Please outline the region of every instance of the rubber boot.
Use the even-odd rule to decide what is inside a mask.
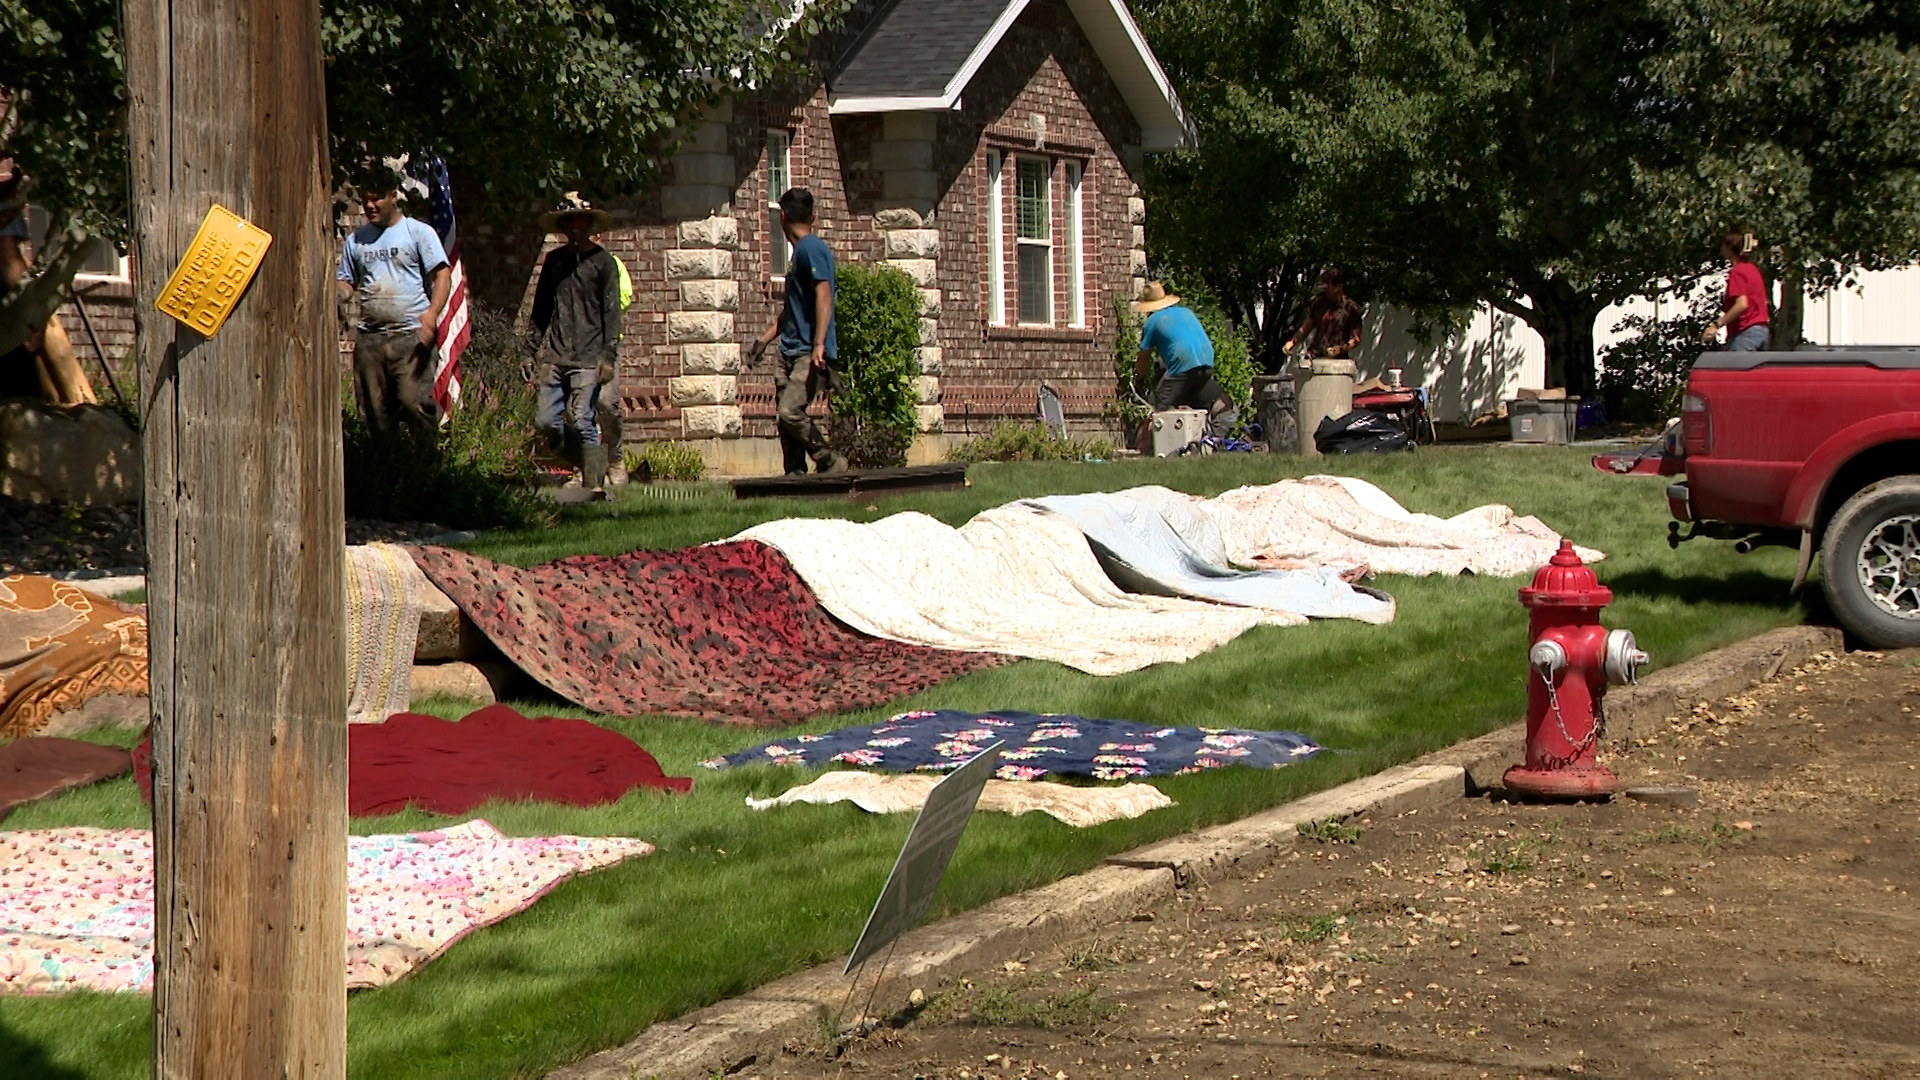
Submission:
[[[608,465],[608,457],[606,447],[602,445],[586,445],[581,448],[583,464],[583,483],[594,499],[605,499],[605,481]]]

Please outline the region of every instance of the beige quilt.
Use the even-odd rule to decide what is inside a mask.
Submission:
[[[1083,787],[1051,782],[987,780],[977,809],[1016,815],[1039,811],[1078,829],[1117,820],[1138,817],[1151,811],[1175,805],[1173,800],[1151,784],[1133,783],[1108,787]],[[833,771],[771,799],[747,798],[747,806],[757,810],[798,803],[827,804],[848,801],[871,813],[903,813],[919,810],[943,777],[916,773],[880,774],[857,771]]]

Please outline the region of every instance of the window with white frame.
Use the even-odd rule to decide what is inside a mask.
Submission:
[[[778,201],[779,197],[792,186],[791,173],[791,134],[784,130],[769,130],[767,134],[766,151],[768,182],[768,216],[770,225],[768,245],[770,275],[780,277],[786,273],[790,256],[790,246],[782,227],[782,219]]]
[[[1084,176],[1082,166],[1075,161],[1065,164],[1066,202],[1065,208],[1064,259],[1069,276],[1068,287],[1068,323],[1074,327],[1086,326],[1082,193]]]
[[[1006,322],[1005,309],[1005,266],[1003,244],[1004,215],[1003,172],[1004,158],[998,151],[990,151],[987,156],[987,207],[988,323],[1002,325]]]
[[[94,244],[88,256],[79,266],[76,277],[83,280],[100,280],[125,282],[130,280],[130,262],[127,256],[119,254],[110,241],[100,240]],[[45,249],[50,226],[48,213],[41,206],[30,204],[25,209],[28,226],[30,243],[36,256]]]
[[[1053,255],[1050,186],[1050,162],[1044,158],[1021,156],[1016,158],[1016,225],[1018,293],[1018,318],[1020,323],[1050,325],[1053,320]]]

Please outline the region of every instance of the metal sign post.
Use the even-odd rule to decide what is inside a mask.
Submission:
[[[993,776],[1004,741],[993,742],[935,786],[919,813],[885,885],[846,964],[843,974],[852,973],[874,954],[895,942],[923,918],[988,779]],[[875,983],[875,992],[887,966],[884,961]]]

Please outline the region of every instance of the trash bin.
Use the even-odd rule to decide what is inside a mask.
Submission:
[[[1350,359],[1322,358],[1309,361],[1304,367],[1298,393],[1296,440],[1299,452],[1305,455],[1318,456],[1319,451],[1314,442],[1314,433],[1325,418],[1343,416],[1352,411],[1353,388],[1356,366]]]
[[[1255,418],[1261,429],[1262,437],[1272,453],[1296,453],[1298,449],[1298,433],[1296,427],[1296,386],[1291,375],[1259,375],[1253,379],[1252,394],[1255,410]]]

